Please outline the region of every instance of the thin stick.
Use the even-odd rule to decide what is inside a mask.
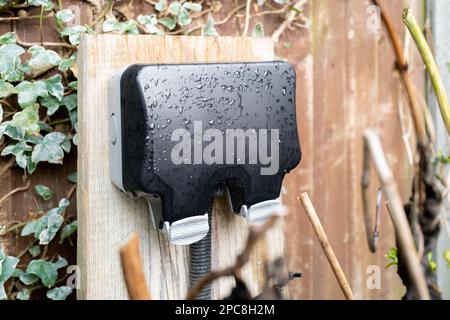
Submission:
[[[140,251],[139,238],[135,232],[130,239],[127,244],[120,248],[120,253],[122,264],[123,271],[128,292],[129,296],[131,300],[151,300],[151,297],[147,287],[141,259]]]
[[[16,188],[12,190],[3,196],[0,200],[0,205],[8,198],[16,193],[23,191],[25,191],[29,189],[30,185],[30,181],[28,179],[28,181],[24,186]]]
[[[247,34],[249,26],[250,18],[251,18],[250,14],[250,10],[251,0],[247,0],[246,4],[245,21],[244,27],[242,35],[243,36],[245,37]]]
[[[322,248],[341,288],[343,293],[347,300],[352,300],[354,299],[352,291],[350,286],[341,267],[331,246],[328,241],[327,236],[324,230],[319,218],[307,193],[302,193],[298,198],[298,200],[304,208]]]
[[[441,115],[446,126],[448,132],[450,135],[450,107],[446,91],[433,55],[429,46],[422,32],[409,8],[405,8],[403,11],[403,20],[409,31],[422,57],[424,63],[428,71],[431,82],[433,86],[440,109]]]
[[[369,197],[368,193],[371,180],[370,173],[371,173],[370,168],[370,156],[368,148],[365,145],[363,156],[363,172],[361,180],[361,191],[363,204],[364,222],[365,222],[366,238],[367,239],[369,248],[372,253],[376,253],[377,249],[378,234],[375,238],[375,232],[372,232],[371,228],[373,224],[370,212],[370,205]]]
[[[11,168],[14,166],[15,162],[15,158],[13,156],[0,170],[0,177]]]
[[[412,282],[417,292],[419,299],[429,301],[430,297],[426,281],[414,241],[413,237],[396,184],[388,164],[377,133],[372,129],[367,129],[364,133],[364,142],[369,150],[382,186],[385,195],[389,205],[389,212],[397,234],[400,247],[405,258],[406,266]]]
[[[409,102],[410,110],[413,120],[419,146],[424,147],[427,145],[427,140],[422,113],[422,109],[419,103],[414,86],[414,84],[408,71],[408,66],[400,39],[392,21],[384,7],[380,3],[378,0],[372,0],[373,3],[380,8],[381,17],[393,46],[396,58],[396,62]]]
[[[27,16],[19,17],[21,16],[4,17],[0,17],[0,22],[11,21],[29,20],[34,19],[39,19],[42,17],[39,15],[34,15],[32,16]],[[42,19],[46,19],[51,18],[53,17],[53,13],[49,15],[43,16]]]
[[[282,34],[289,25],[296,19],[297,15],[297,14],[302,8],[308,0],[299,0],[294,4],[292,8],[288,13],[285,20],[281,23],[279,27],[274,31],[271,37],[273,42],[276,43],[278,42]]]

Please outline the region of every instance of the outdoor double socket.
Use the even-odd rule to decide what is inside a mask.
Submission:
[[[209,232],[208,215],[213,199],[218,190],[225,194],[233,211],[244,216],[252,223],[263,222],[270,215],[282,209],[279,197],[283,176],[300,162],[301,153],[297,131],[295,107],[295,73],[290,65],[282,61],[253,63],[170,64],[158,65],[131,65],[118,72],[112,77],[110,85],[111,101],[110,124],[110,170],[112,182],[123,191],[135,197],[144,197],[148,201],[154,226],[165,232],[173,244],[187,245],[202,239]]]

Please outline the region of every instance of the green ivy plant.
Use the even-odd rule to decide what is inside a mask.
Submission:
[[[72,293],[72,288],[65,285],[60,285],[66,278],[60,276],[59,270],[63,270],[68,264],[67,260],[59,255],[50,260],[45,256],[42,248],[48,245],[58,237],[60,244],[76,232],[77,228],[77,220],[71,221],[65,217],[65,211],[70,204],[69,200],[63,198],[59,202],[57,207],[45,211],[41,211],[38,218],[32,219],[18,225],[21,229],[20,234],[23,237],[30,237],[33,239],[26,253],[32,258],[28,265],[23,269],[17,267],[19,261],[19,257],[7,256],[0,249],[0,299],[7,299],[7,294],[4,287],[7,280],[13,280],[14,287],[18,288],[14,298],[21,300],[28,300],[33,292],[38,289],[46,289],[48,298],[54,300],[62,300]],[[34,189],[43,201],[49,201],[53,193],[51,189],[43,185],[36,185]],[[2,228],[1,236],[18,229],[13,226],[8,229]]]
[[[385,256],[390,261],[385,267],[386,269],[392,266],[397,265],[398,265],[398,249],[394,247],[391,247],[388,252]]]

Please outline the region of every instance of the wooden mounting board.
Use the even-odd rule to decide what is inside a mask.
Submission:
[[[114,71],[133,63],[181,63],[204,62],[261,61],[274,60],[274,49],[271,40],[263,38],[159,36],[133,35],[83,35],[79,49],[78,68],[79,72],[78,111],[80,142],[78,148],[78,217],[79,221],[77,263],[81,270],[81,287],[78,292],[78,299],[128,299],[123,277],[118,248],[135,232],[139,233],[146,277],[152,296],[161,299],[184,299],[189,280],[188,260],[188,247],[176,247],[169,244],[164,235],[152,228],[147,205],[144,200],[134,200],[121,193],[109,180],[109,149],[108,120],[109,116],[108,79]],[[247,227],[245,220],[230,213],[224,201],[215,201],[213,213],[213,270],[234,264],[235,258],[241,251],[246,241]],[[243,274],[251,292],[256,295],[262,289],[264,261],[284,256],[283,226],[281,221],[257,246],[250,263],[244,270]],[[234,284],[234,279],[222,279],[213,285],[213,298],[218,299],[227,295]]]

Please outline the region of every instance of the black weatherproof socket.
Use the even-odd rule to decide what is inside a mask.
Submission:
[[[173,244],[189,244],[202,238],[208,232],[208,215],[214,194],[218,190],[224,190],[234,212],[250,217],[252,212],[256,220],[263,216],[277,204],[284,175],[299,164],[301,153],[297,131],[295,104],[296,73],[287,62],[275,62],[142,65],[131,65],[120,71],[111,79],[110,148],[111,177],[114,184],[127,193],[136,197],[144,197],[148,200],[155,227],[166,231]]]

